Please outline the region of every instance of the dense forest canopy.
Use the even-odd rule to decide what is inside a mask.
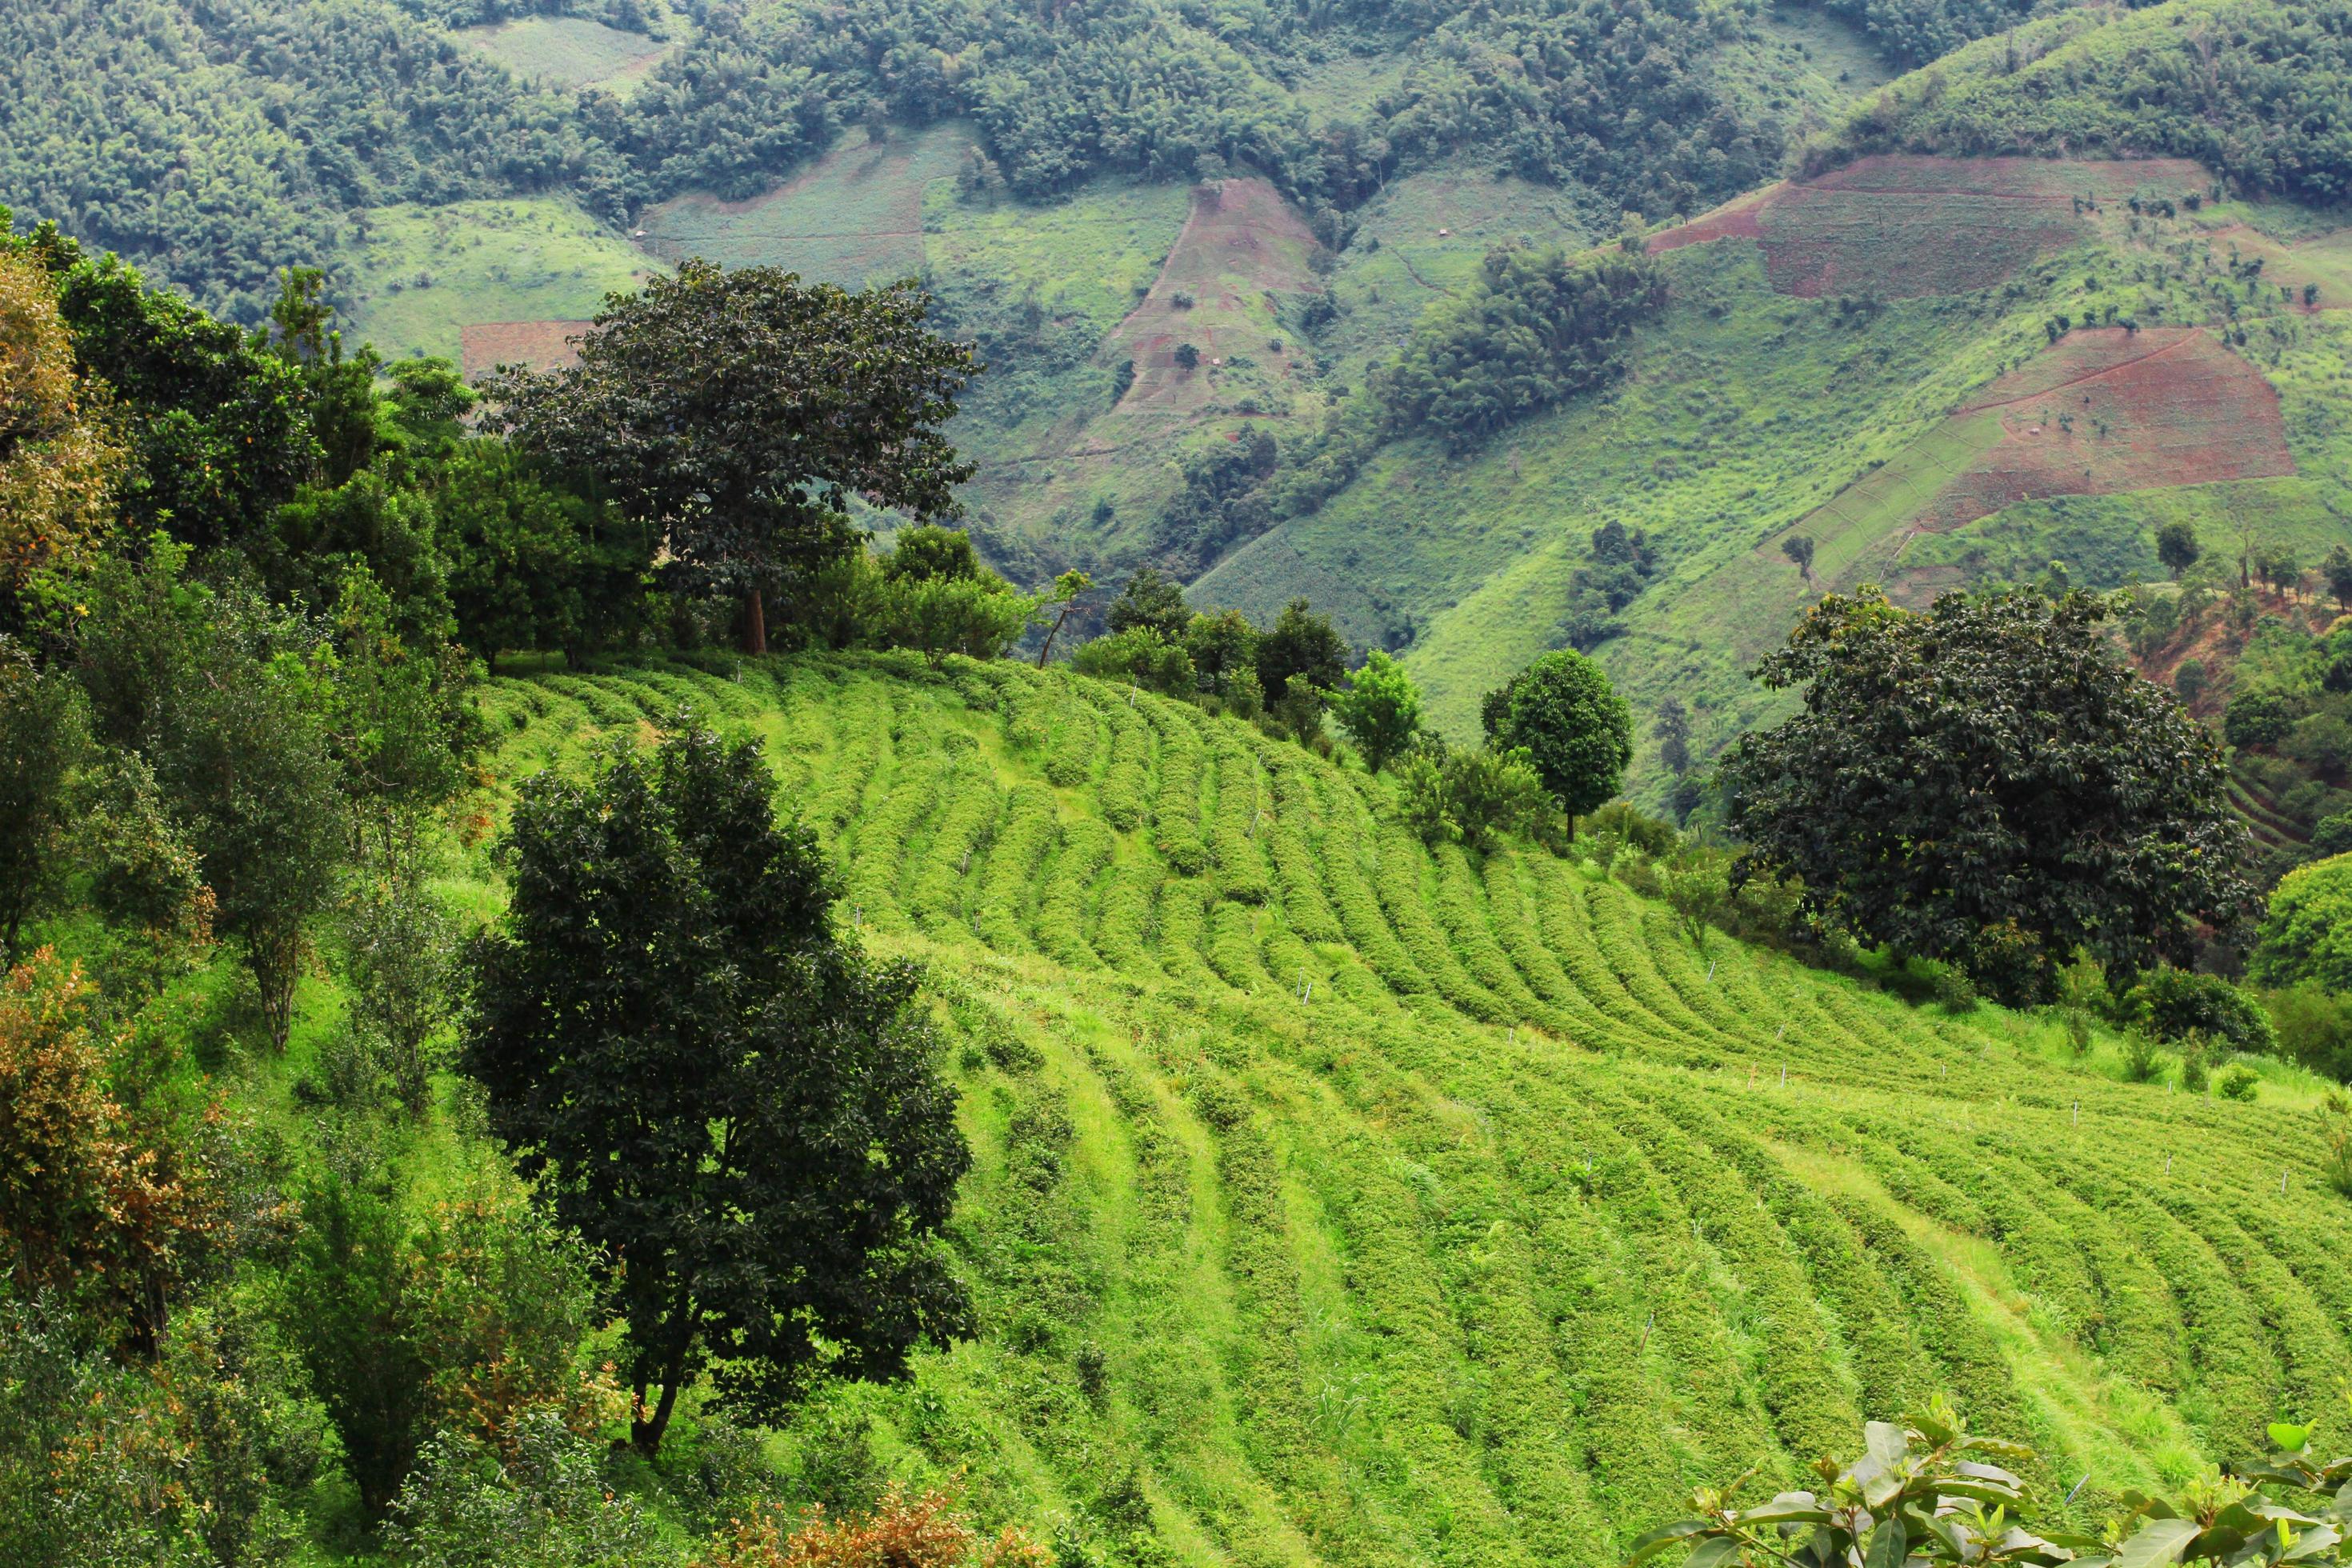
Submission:
[[[2197,158],[2249,193],[2282,195],[2318,205],[2339,202],[2352,190],[2352,2],[2329,0],[2284,6],[2255,0],[2181,0],[2156,10],[2132,12],[2072,11],[1970,46],[1921,77],[1865,104],[1840,136],[1831,155],[1898,149],[1960,155],[2016,153],[2074,156],[2173,155]]]
[[[1468,149],[1532,180],[1582,183],[1604,200],[1655,216],[1701,208],[1776,174],[1792,128],[1738,103],[1713,65],[1717,47],[1747,35],[1766,13],[1760,0],[1513,0],[1473,9],[1352,0],[1307,6],[1205,6],[1171,0],[1094,0],[1044,11],[958,0],[853,0],[844,5],[688,0],[668,13],[625,0],[69,0],[0,14],[0,201],[130,258],[238,321],[258,320],[278,268],[328,259],[372,206],[565,191],[609,223],[688,189],[749,197],[869,118],[971,117],[992,162],[1015,195],[1042,198],[1100,173],[1181,180],[1238,169],[1264,174],[1312,212],[1344,213],[1411,163]],[[444,30],[551,13],[671,37],[677,43],[626,102],[601,90],[543,90],[520,83]],[[1999,21],[2001,10],[1940,0],[1874,0],[1853,12],[1895,59]],[[1402,57],[1395,86],[1318,121],[1297,89],[1314,70],[1352,56]]]

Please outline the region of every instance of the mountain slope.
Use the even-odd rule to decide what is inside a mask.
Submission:
[[[2351,295],[2331,268],[2352,231],[2325,215],[2281,203],[2219,199],[2212,174],[2188,161],[1962,158],[1872,154],[1808,182],[1775,186],[1649,239],[1674,294],[1664,321],[1638,333],[1631,374],[1616,387],[1528,420],[1461,459],[1423,440],[1391,445],[1317,512],[1286,521],[1221,563],[1199,585],[1202,597],[1268,613],[1294,590],[1330,600],[1359,638],[1402,645],[1444,726],[1469,732],[1479,698],[1548,646],[1591,641],[1640,713],[1672,696],[1694,707],[1702,755],[1773,710],[1743,677],[1817,592],[1877,580],[1912,599],[1989,575],[2029,580],[2061,560],[2074,581],[2107,588],[2156,577],[2155,525],[2187,515],[2217,549],[2242,518],[2310,562],[2352,535],[2346,394],[2338,377]],[[1593,531],[1609,522],[1645,534],[1654,569],[1639,594],[1597,627],[1576,591]],[[1817,547],[1810,581],[1780,549],[1799,532]],[[1636,788],[1659,788],[1664,774],[1645,757]]]
[[[2126,1486],[2178,1485],[2202,1462],[2245,1454],[2266,1419],[2331,1399],[2352,1335],[2352,1211],[2300,1173],[2317,1142],[2316,1086],[2273,1066],[2252,1109],[2119,1083],[2112,1040],[2074,1066],[2054,1024],[1990,1009],[1952,1019],[1717,937],[1702,952],[1664,907],[1540,852],[1432,855],[1393,824],[1385,786],[1223,719],[1061,673],[957,661],[943,674],[898,658],[750,662],[714,675],[679,663],[492,681],[484,697],[503,780],[667,721],[681,702],[764,736],[783,787],[843,868],[843,912],[874,950],[923,959],[959,1056],[964,1122],[980,1157],[955,1225],[986,1326],[979,1342],[924,1359],[910,1388],[837,1392],[778,1440],[803,1473],[940,1475],[956,1468],[988,1517],[1060,1521],[1063,1546],[1127,1563],[1602,1563],[1681,1503],[1685,1487],[1758,1463],[1775,1479],[1938,1388],[1957,1391],[1974,1422],[2040,1443],[2053,1496],[2088,1471],[2074,1513],[2095,1518]]]

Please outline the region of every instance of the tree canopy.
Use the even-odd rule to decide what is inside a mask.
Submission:
[[[872,963],[833,929],[834,875],[807,829],[777,823],[761,747],[688,727],[646,756],[618,750],[592,780],[542,774],[522,789],[509,837],[515,892],[506,916],[478,951],[477,1017],[465,1044],[465,1064],[488,1088],[491,1123],[552,1196],[558,1215],[610,1258],[612,1292],[628,1324],[628,1380],[640,1403],[634,1439],[655,1451],[684,1386],[712,1360],[720,1400],[757,1420],[773,1420],[821,1376],[897,1377],[918,1342],[969,1332],[970,1305],[934,1244],[969,1158],[953,1117],[953,1094],[935,1073],[936,1040],[910,1005],[918,976],[908,965]]]
[[[956,515],[954,487],[971,474],[941,433],[960,393],[981,368],[971,350],[950,342],[928,326],[929,298],[909,284],[851,292],[765,266],[734,269],[692,260],[634,295],[613,295],[581,342],[577,364],[550,373],[509,369],[492,380],[493,420],[524,452],[596,476],[628,513],[663,532],[671,552],[706,584],[746,596],[745,647],[765,651],[762,591],[786,575],[803,575],[854,548],[846,510],[852,494],[925,521]]]
[[[2335,992],[2352,993],[2352,855],[2338,855],[2291,871],[2272,892],[2249,965],[2252,977],[2264,985],[2287,986],[2308,981]]]
[[[1429,311],[1381,386],[1391,420],[1402,430],[1433,430],[1454,452],[1468,450],[1499,428],[1614,379],[1623,370],[1633,324],[1658,314],[1667,300],[1663,272],[1646,258],[1616,254],[1580,261],[1556,248],[1548,250],[1500,249],[1488,253],[1475,288]]]
[[[2112,611],[2105,599],[2077,592],[2053,601],[2032,591],[1942,598],[1926,614],[1907,613],[1871,591],[1825,598],[1755,673],[1770,689],[1802,689],[1802,710],[1778,727],[1744,737],[1722,763],[1731,828],[1745,840],[1737,878],[1794,873],[1803,880],[1805,907],[1825,923],[1904,952],[1955,963],[2005,998],[2041,995],[2053,968],[2082,947],[2124,973],[2190,952],[2196,921],[2233,928],[2247,913],[2246,831],[2226,806],[2227,769],[2217,744],[2164,690],[2140,679],[2110,651],[2100,632]]]
[[[1523,751],[1546,789],[1571,818],[1591,813],[1617,795],[1633,753],[1632,710],[1594,661],[1574,650],[1557,650],[1541,657],[1501,688],[1488,693],[1481,705],[1482,722],[1490,743],[1500,751]]]

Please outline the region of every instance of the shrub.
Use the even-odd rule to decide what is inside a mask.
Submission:
[[[2217,1092],[2224,1099],[2235,1101],[2252,1101],[2255,1097],[2260,1076],[2250,1065],[2240,1063],[2232,1066],[2220,1075],[2215,1086]]]
[[[1071,662],[1076,672],[1099,679],[1120,680],[1146,689],[1171,695],[1190,695],[1197,683],[1192,658],[1183,646],[1170,641],[1155,626],[1139,625],[1091,640],[1077,648]]]
[[[1786,1491],[1754,1508],[1742,1502],[1745,1475],[1723,1489],[1702,1489],[1694,1496],[1698,1516],[1652,1529],[1633,1542],[1629,1564],[1640,1564],[1675,1546],[1689,1546],[1691,1563],[1876,1563],[1931,1565],[1985,1563],[2055,1563],[2077,1560],[2076,1552],[2034,1534],[2026,1482],[2014,1471],[2033,1469],[2037,1457],[2021,1444],[1969,1435],[1940,1394],[1927,1413],[1901,1424],[1868,1422],[1865,1456],[1842,1469],[1823,1460],[1824,1491]],[[2352,1460],[2314,1458],[2310,1429],[2279,1422],[2267,1430],[2281,1452],[2241,1472],[2244,1480],[2204,1483],[2179,1507],[2139,1499],[2116,1548],[2109,1552],[2083,1541],[2085,1563],[2145,1565],[2276,1561],[2294,1531],[2283,1526],[2269,1545],[2269,1519],[2305,1519],[2309,1561],[2338,1560],[2336,1528],[2351,1512],[2339,1492],[2352,1478]],[[2295,1499],[2296,1507],[2281,1507],[2272,1497]]]
[[[2185,1093],[2204,1094],[2211,1081],[2210,1044],[2201,1036],[2192,1036],[2183,1044],[2179,1081],[2179,1087]]]
[[[2287,733],[2294,717],[2284,698],[2263,692],[2241,692],[2231,698],[2225,710],[2223,734],[2229,744],[2239,747],[2256,747],[2274,744]]]
[[[2335,992],[2352,992],[2352,854],[2314,863],[2288,874],[2273,890],[2249,964],[2250,976],[2260,984],[2284,987],[2309,981]]]
[[[1558,650],[1543,656],[1483,700],[1482,720],[1489,742],[1499,749],[1523,749],[1545,786],[1571,818],[1595,810],[1618,793],[1623,771],[1633,756],[1631,710],[1596,663],[1574,650]]]
[[[1361,752],[1368,767],[1375,773],[1405,751],[1421,729],[1421,700],[1419,691],[1402,668],[1382,651],[1374,650],[1362,668],[1355,672],[1349,686],[1334,695],[1331,704],[1332,714]]]
[[[2282,1056],[2314,1071],[2342,1081],[2352,1082],[2352,997],[2330,992],[2314,983],[2306,982],[2268,994],[2265,1000]]]
[[[2161,1061],[2157,1040],[2145,1031],[2135,1030],[2126,1035],[2124,1057],[2124,1075],[2127,1082],[2140,1083],[2154,1081],[2160,1070]]]
[[[1680,835],[1670,822],[1645,814],[1627,801],[1612,801],[1593,813],[1584,824],[1587,834],[1604,844],[1612,844],[1654,858],[1673,852],[1680,841]]]
[[[2116,1001],[2118,1022],[2139,1028],[2161,1042],[2178,1041],[2194,1033],[2208,1034],[2237,1049],[2267,1052],[2276,1048],[2276,1037],[2260,1004],[2251,994],[2221,977],[2164,966],[2147,972]]]
[[[39,905],[64,868],[64,841],[72,815],[67,785],[89,743],[87,701],[66,672],[37,669],[29,654],[5,635],[0,635],[0,963],[15,963],[22,923]]]
[[[878,595],[878,632],[887,645],[917,649],[936,668],[950,652],[982,659],[999,658],[1027,627],[1039,604],[1034,597],[1019,594],[993,573],[973,576],[920,576],[884,582]]]
[[[506,1457],[454,1435],[429,1443],[397,1499],[388,1536],[401,1561],[416,1568],[671,1568],[677,1559],[656,1521],[633,1497],[610,1486],[604,1473],[604,1447],[572,1432],[554,1413],[541,1411],[522,1419]]]
[[[0,1257],[15,1287],[26,1290],[51,1289],[100,1312],[110,1331],[146,1342],[158,1331],[165,1290],[180,1273],[183,1240],[204,1215],[200,1184],[182,1177],[170,1147],[159,1145],[109,1091],[110,1062],[92,1037],[87,1021],[96,993],[79,973],[45,948],[0,982]]]
[[[966,1516],[937,1491],[908,1500],[902,1486],[894,1484],[874,1510],[830,1521],[822,1509],[812,1510],[795,1529],[788,1530],[777,1510],[760,1510],[715,1535],[708,1555],[696,1559],[693,1568],[1051,1568],[1056,1558],[1018,1529],[1009,1528],[992,1539],[982,1536]]]
[[[2332,1119],[2326,1135],[2329,1152],[2323,1166],[2323,1178],[2333,1190],[2347,1199],[2352,1199],[2352,1121],[2339,1110]]]
[[[1422,747],[1409,753],[1398,768],[1401,809],[1406,820],[1428,845],[1456,841],[1474,850],[1486,850],[1500,837],[1523,831],[1540,822],[1551,811],[1552,802],[1525,751]]]

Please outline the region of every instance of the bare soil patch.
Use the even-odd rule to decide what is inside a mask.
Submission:
[[[461,328],[461,368],[469,379],[506,363],[542,370],[564,367],[577,362],[576,341],[593,323],[583,320],[549,320],[472,324]]]
[[[2000,283],[2042,255],[2074,243],[2089,232],[2087,214],[2140,193],[2177,197],[2210,183],[2201,166],[2183,160],[2062,161],[2012,158],[1950,159],[1906,155],[1869,157],[1809,182],[1779,184],[1649,240],[1652,253],[1723,238],[1751,238],[1760,245],[1774,290],[1801,299],[1849,293],[1900,298],[1969,291]]]

